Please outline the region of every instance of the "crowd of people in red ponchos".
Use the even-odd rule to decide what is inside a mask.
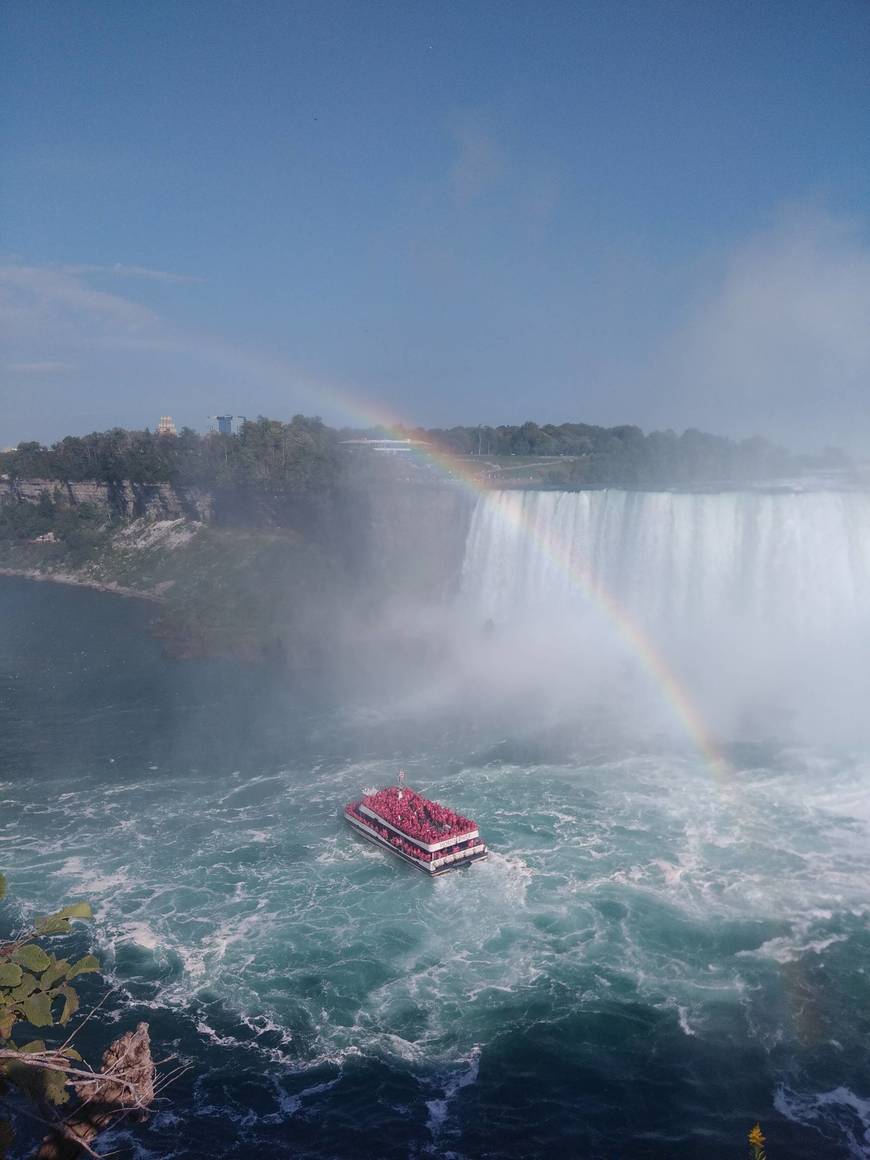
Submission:
[[[418,842],[433,843],[466,834],[475,829],[474,822],[452,810],[426,798],[407,788],[391,787],[378,791],[363,798],[361,803]]]

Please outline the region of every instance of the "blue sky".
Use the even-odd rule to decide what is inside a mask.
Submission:
[[[577,420],[764,434],[802,447],[837,441],[861,450],[870,432],[870,6],[864,0],[756,2],[446,3],[134,2],[9,0],[2,13],[0,234],[0,444],[121,425],[154,425],[162,413],[202,429],[216,410],[288,417],[298,410],[349,424],[382,410],[422,424]]]

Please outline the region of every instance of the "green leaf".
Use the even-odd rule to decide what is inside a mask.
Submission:
[[[0,986],[5,987],[16,987],[20,984],[22,977],[22,973],[21,969],[18,965],[11,963],[0,963]]]
[[[93,919],[93,914],[91,906],[86,902],[77,902],[67,906],[57,913],[57,917],[69,919],[75,918],[84,919]]]
[[[58,1106],[68,1101],[69,1095],[66,1089],[66,1076],[61,1072],[43,1069],[41,1073],[43,1080],[45,1098],[49,1102]]]
[[[38,918],[35,925],[37,933],[44,935],[48,935],[62,933],[68,933],[71,929],[70,924],[68,920],[58,915],[54,915]]]
[[[14,950],[11,957],[13,961],[33,972],[40,973],[46,970],[51,965],[51,960],[48,954],[34,943],[28,943]]]
[[[76,990],[65,983],[51,992],[52,1001],[55,997],[64,997],[64,1003],[63,1009],[59,1019],[60,1025],[65,1025],[76,1011],[79,1009],[79,999]]]
[[[42,975],[40,982],[44,989],[49,989],[55,985],[59,980],[65,976],[70,964],[66,959],[57,960],[52,954],[51,959],[51,964]]]
[[[40,985],[33,974],[23,973],[20,985],[10,992],[10,999],[18,1001],[28,997]]]
[[[0,900],[4,899],[6,892],[6,882],[4,874],[0,874]]]
[[[70,919],[90,919],[94,916],[91,907],[87,902],[76,902],[65,907],[61,910],[50,915],[38,917],[35,925],[38,933],[44,934],[64,933],[70,931]]]
[[[20,1047],[19,1050],[24,1053],[39,1053],[45,1051],[45,1042],[41,1040],[33,1040]]]
[[[39,1027],[52,1025],[53,1021],[51,1010],[51,998],[46,992],[41,992],[24,1000],[22,1007],[25,1018],[31,1025]]]
[[[7,1040],[10,1038],[13,1026],[17,1020],[17,1013],[14,1009],[0,1007],[0,1040]]]
[[[67,972],[67,979],[70,980],[80,974],[94,972],[98,972],[100,969],[99,961],[92,955],[87,955],[71,965]]]

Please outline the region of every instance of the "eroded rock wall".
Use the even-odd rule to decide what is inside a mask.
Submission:
[[[209,491],[196,488],[178,488],[168,484],[142,484],[125,481],[107,483],[99,481],[62,481],[47,479],[31,479],[23,480],[1,479],[0,484],[0,504],[21,503],[38,503],[44,492],[72,506],[87,503],[118,517],[128,519],[147,517],[157,519],[176,519],[181,517],[206,522],[213,517],[213,497]]]

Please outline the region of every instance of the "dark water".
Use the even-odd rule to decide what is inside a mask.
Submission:
[[[273,673],[226,664],[169,661],[147,633],[148,608],[96,593],[5,580],[0,583],[0,854],[12,895],[0,913],[4,930],[35,911],[81,897],[94,903],[97,921],[74,935],[75,950],[91,946],[105,965],[104,979],[83,980],[85,999],[95,1003],[109,984],[119,988],[82,1036],[89,1055],[137,1019],[149,1020],[158,1056],[174,1054],[189,1066],[148,1123],[117,1134],[104,1146],[153,1157],[446,1158],[733,1158],[747,1155],[746,1133],[757,1119],[766,1130],[769,1160],[870,1155],[870,931],[870,767],[865,756],[767,746],[732,754],[736,768],[726,785],[686,753],[530,744],[528,733],[488,735],[469,712],[411,722],[362,699],[334,704],[320,692],[283,686]],[[495,852],[485,865],[432,882],[356,841],[340,824],[338,808],[364,784],[392,780],[401,761],[413,784],[476,817]]]

